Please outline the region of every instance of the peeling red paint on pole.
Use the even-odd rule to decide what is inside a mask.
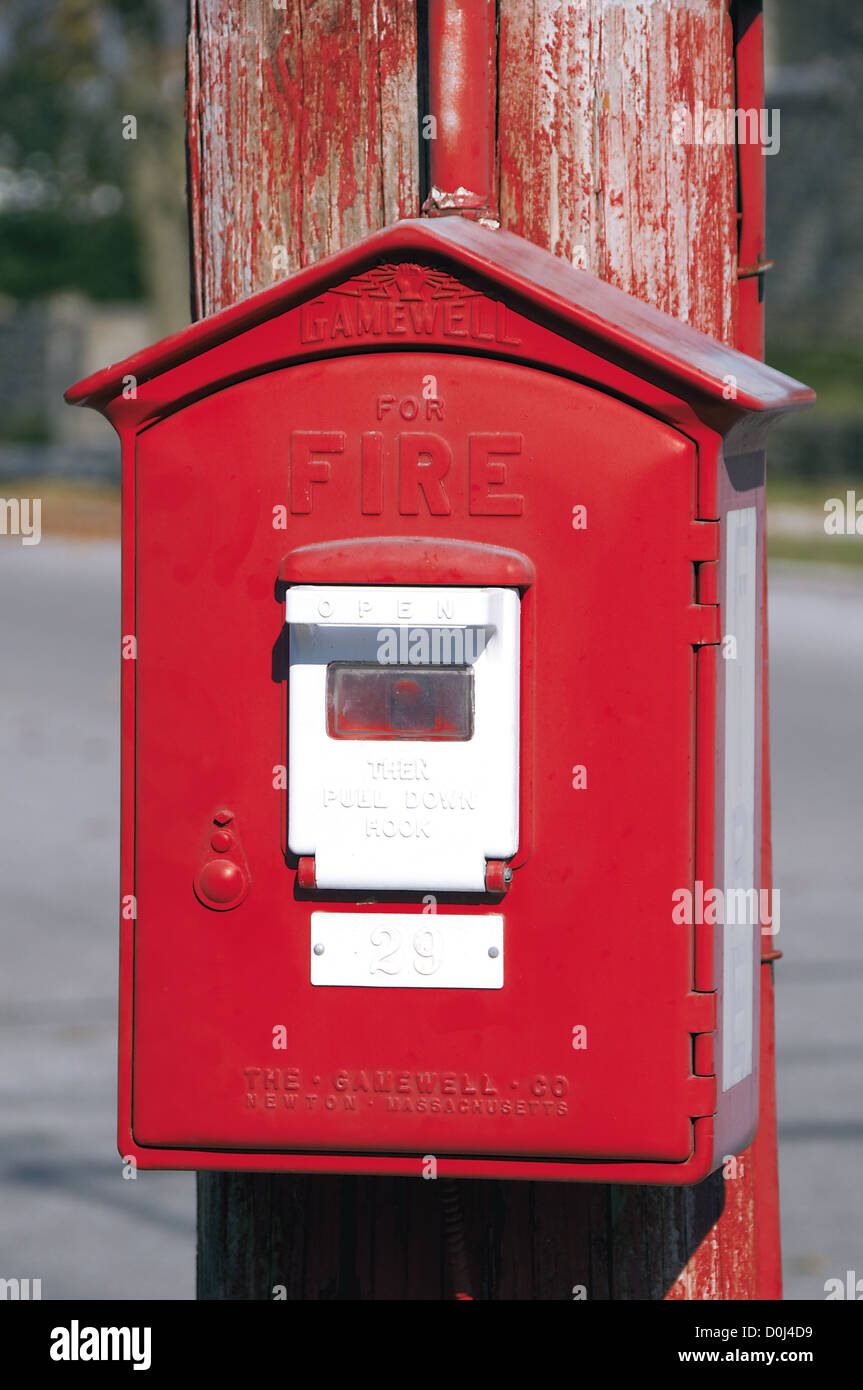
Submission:
[[[733,343],[736,302],[735,162],[733,145],[674,143],[672,121],[676,109],[734,107],[732,33],[725,0],[579,0],[567,5],[540,0],[531,6],[501,5],[499,48],[500,224],[724,341]]]
[[[739,237],[739,268],[750,270],[766,259],[765,235],[765,160],[759,143],[741,144],[738,151],[740,220]],[[761,111],[764,106],[764,54],[761,0],[740,0],[737,9],[735,41],[736,107]],[[750,274],[739,283],[739,315],[737,348],[759,359],[764,357],[764,312],[763,277]]]
[[[257,0],[190,0],[187,107],[195,315],[218,310],[382,226],[419,211],[415,5],[409,0],[284,0],[284,8]]]

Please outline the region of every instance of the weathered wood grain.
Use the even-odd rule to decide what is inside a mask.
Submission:
[[[211,313],[396,219],[419,211],[415,5],[408,0],[190,0],[187,109],[194,294],[197,315]]]
[[[727,342],[733,342],[736,289],[735,155],[733,145],[673,143],[672,118],[676,107],[734,108],[732,33],[725,0],[581,0],[566,4],[540,0],[530,5],[501,0],[498,75],[500,85],[498,143],[501,225]]]

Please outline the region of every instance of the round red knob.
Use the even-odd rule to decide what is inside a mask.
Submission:
[[[230,859],[209,860],[201,869],[199,879],[201,894],[214,903],[224,905],[232,903],[241,896],[245,889],[246,883],[244,871]]]
[[[210,840],[211,847],[219,853],[224,853],[230,849],[234,843],[234,837],[229,831],[223,830],[218,830],[213,833]]]

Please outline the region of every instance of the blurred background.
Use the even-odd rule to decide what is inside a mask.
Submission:
[[[119,451],[114,433],[95,413],[67,409],[61,392],[77,379],[190,321],[183,108],[185,9],[182,0],[7,0],[0,21],[0,493],[42,499],[42,541],[38,547],[0,536],[0,735],[3,795],[0,799],[0,1088],[0,1276],[41,1278],[43,1298],[194,1298],[195,1192],[192,1174],[148,1173],[124,1180],[114,1141],[119,764]],[[863,109],[863,11],[856,0],[815,7],[806,0],[766,0],[767,106],[781,110],[781,149],[767,160],[768,361],[818,390],[818,405],[773,434],[768,484],[775,882],[781,893],[781,959],[776,968],[780,1168],[786,1298],[822,1299],[826,1280],[863,1267],[857,1192],[863,1147],[858,1075],[863,1055],[863,981],[860,692],[863,687],[863,535],[827,535],[824,504],[856,488],[863,502]],[[120,111],[147,123],[148,140],[124,139]]]

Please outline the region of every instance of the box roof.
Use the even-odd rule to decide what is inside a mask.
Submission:
[[[122,393],[124,377],[132,376],[142,383],[314,297],[377,263],[409,260],[442,262],[453,275],[464,274],[505,296],[528,318],[539,315],[564,338],[576,335],[598,351],[625,352],[645,377],[675,378],[684,396],[693,395],[728,403],[727,377],[735,378],[734,411],[780,412],[814,401],[811,389],[697,330],[511,233],[490,229],[460,216],[400,221],[246,299],[80,381],[64,394],[69,403],[102,408]]]

